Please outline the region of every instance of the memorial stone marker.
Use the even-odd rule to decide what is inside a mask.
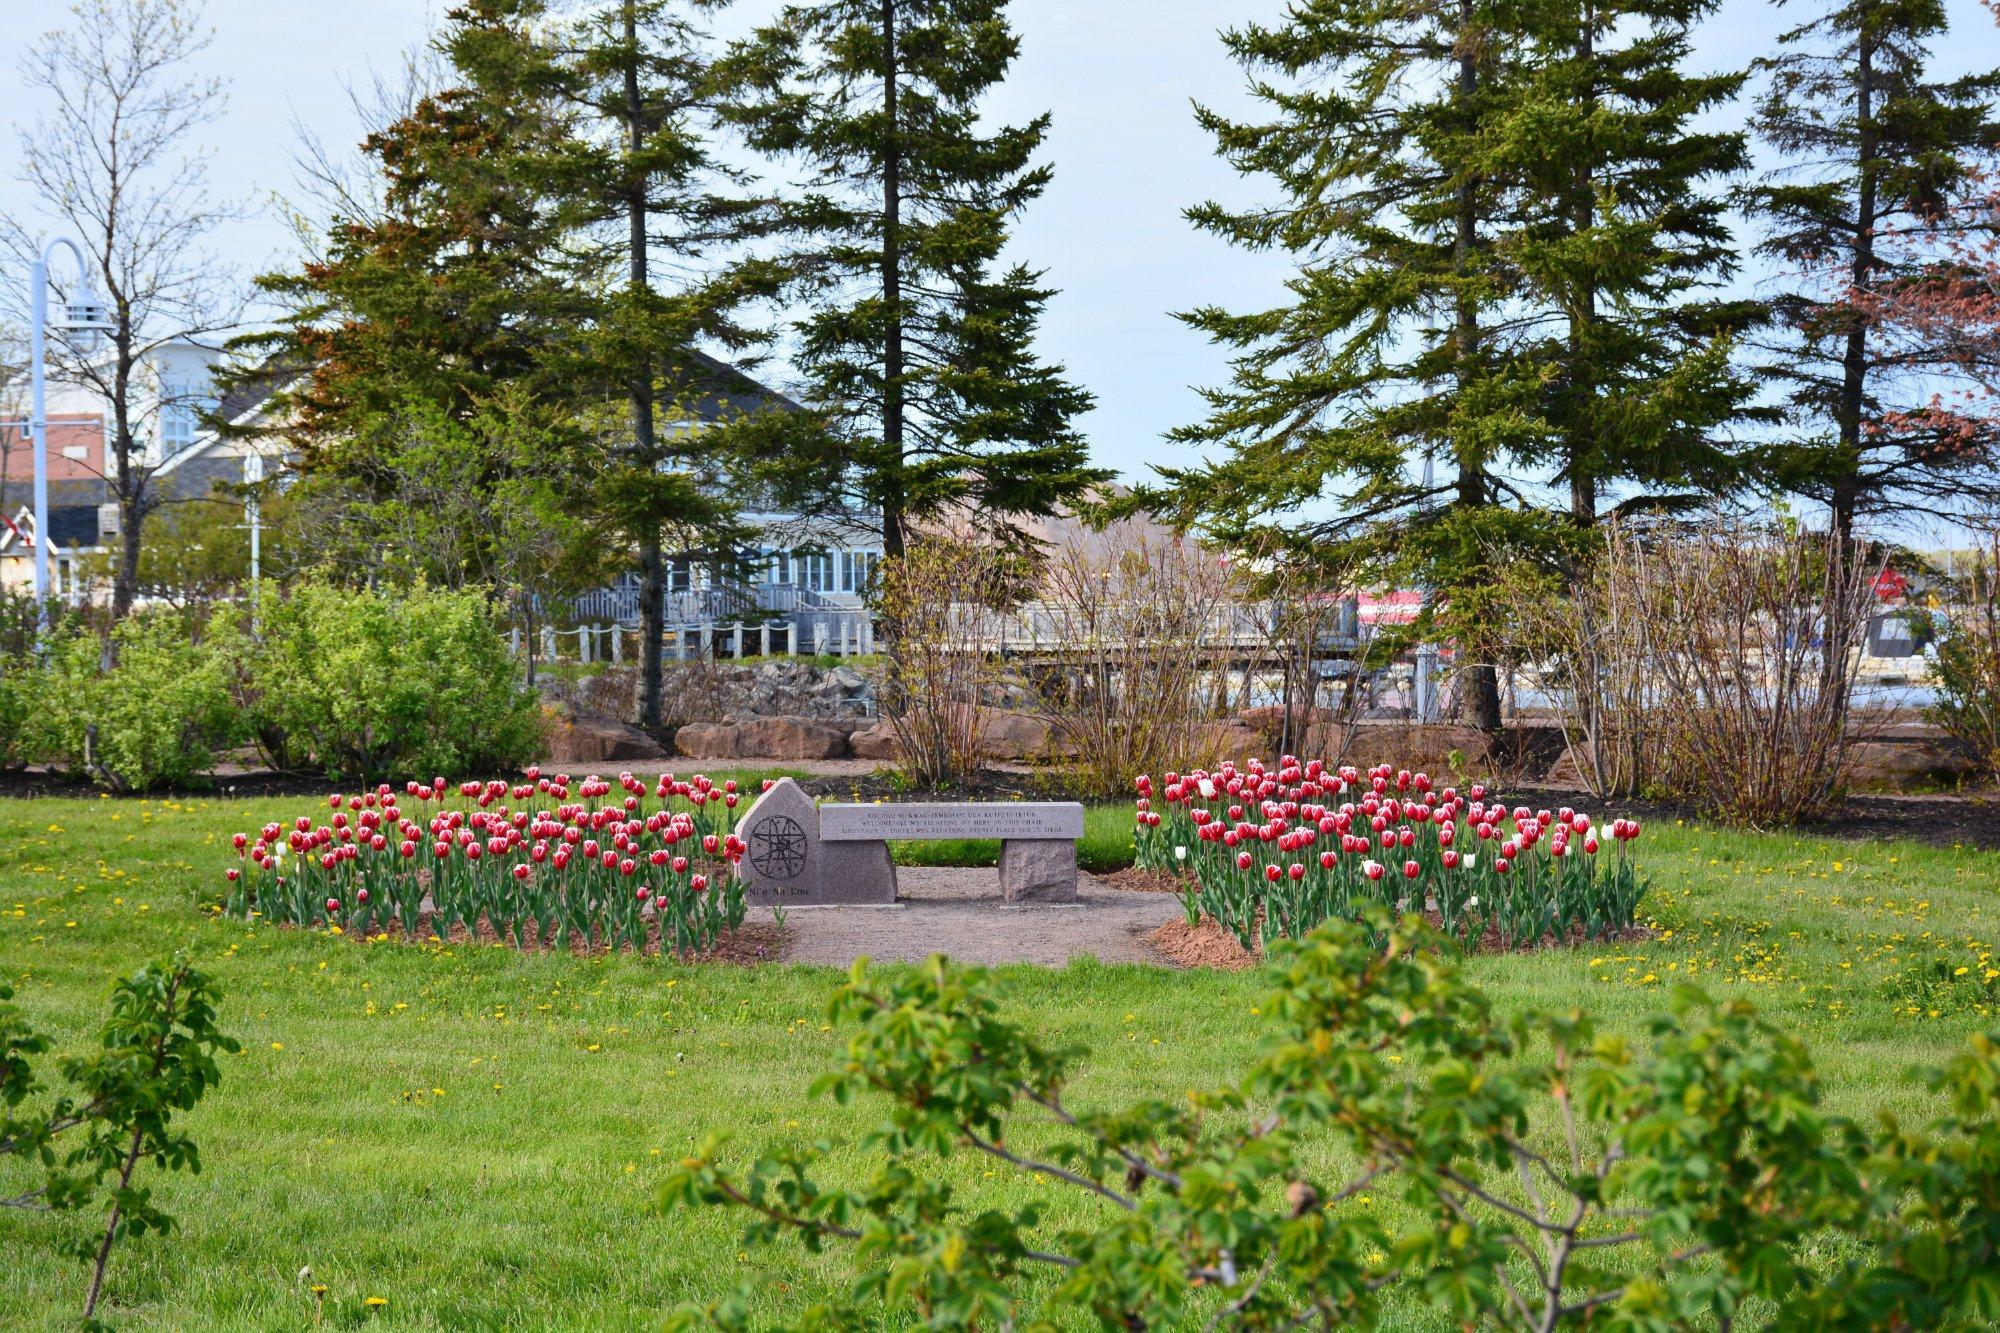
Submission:
[[[737,870],[744,884],[746,901],[758,906],[889,903],[896,902],[896,873],[885,842],[832,844],[823,842],[819,810],[794,780],[785,777],[762,794],[741,821],[740,834],[747,848]]]
[[[912,803],[815,805],[792,779],[781,779],[759,797],[739,826],[748,849],[738,867],[748,902],[759,906],[786,905],[894,903],[897,877],[887,849],[888,839],[1001,839],[1000,876],[1003,896],[1007,901],[1074,902],[1077,890],[1076,843],[1084,829],[1083,807],[1072,802]]]

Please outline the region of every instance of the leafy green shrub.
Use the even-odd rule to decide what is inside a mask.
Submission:
[[[258,640],[244,647],[244,687],[253,724],[274,765],[318,768],[331,776],[358,779],[512,770],[537,757],[542,745],[542,718],[536,698],[525,689],[486,601],[475,591],[349,589],[322,583],[297,584],[284,601],[266,608]]]
[[[48,1039],[32,1030],[11,1003],[12,990],[0,983],[0,1157],[25,1161],[40,1178],[35,1188],[0,1200],[0,1207],[73,1211],[105,1199],[104,1231],[77,1242],[73,1252],[94,1267],[84,1317],[90,1320],[99,1299],[112,1245],[124,1237],[169,1231],[175,1223],[132,1178],[141,1162],[198,1173],[200,1165],[196,1144],[172,1126],[174,1114],[191,1109],[221,1077],[213,1055],[240,1047],[215,1026],[218,993],[211,980],[180,955],[151,964],[115,987],[97,1052],[61,1061],[62,1075],[75,1091],[40,1104],[43,1087],[30,1062],[49,1048]]]
[[[116,665],[103,669],[103,645],[95,635],[78,629],[54,635],[44,664],[20,685],[32,694],[23,722],[29,745],[51,765],[120,792],[186,785],[213,768],[218,752],[242,740],[242,719],[231,696],[229,677],[220,647],[214,640],[196,641],[178,616],[162,613],[130,616],[113,630]]]
[[[831,1188],[813,1177],[831,1144],[772,1146],[740,1173],[724,1168],[712,1140],[662,1187],[664,1205],[729,1205],[752,1214],[744,1243],[855,1241],[861,1276],[833,1306],[802,1312],[789,1327],[1475,1327],[1727,1328],[1744,1319],[1787,1329],[1984,1327],[2000,1303],[2000,1044],[1984,1038],[1931,1079],[1948,1113],[1926,1129],[1884,1120],[1870,1129],[1824,1111],[1809,1054],[1741,1002],[1717,1003],[1685,985],[1639,1047],[1595,1029],[1580,1011],[1500,1021],[1484,994],[1461,977],[1451,943],[1413,916],[1395,924],[1381,912],[1272,945],[1264,1047],[1238,1082],[1183,1099],[1087,1109],[1067,1100],[1080,1051],[1052,1048],[1000,1015],[985,975],[933,962],[878,984],[861,963],[830,1004],[835,1019],[856,1025],[844,1067],[818,1084],[840,1101],[873,1092],[889,1104],[867,1146],[883,1160],[861,1189]],[[1040,1201],[1006,1211],[968,1206],[921,1162],[968,1154],[1063,1194],[1065,1225],[1045,1225]],[[678,1320],[745,1326],[749,1294]]]
[[[0,772],[32,761],[31,707],[35,692],[37,611],[34,597],[27,591],[0,590]]]

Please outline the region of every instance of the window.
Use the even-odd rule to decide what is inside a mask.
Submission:
[[[201,414],[213,405],[213,400],[202,393],[203,383],[196,378],[186,376],[174,377],[162,376],[160,382],[159,437],[162,456],[169,456],[192,444]]]
[[[833,558],[827,555],[798,552],[794,554],[798,572],[797,581],[800,586],[815,591],[832,591],[835,574]]]

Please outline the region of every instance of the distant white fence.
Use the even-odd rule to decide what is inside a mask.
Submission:
[[[858,657],[875,652],[874,626],[864,610],[805,613],[787,620],[669,625],[664,648],[670,660],[764,656],[781,653]],[[544,625],[537,636],[536,655],[544,662],[567,661],[618,666],[640,661],[640,631],[633,626],[615,623],[592,623],[564,629]],[[527,638],[518,626],[510,631],[510,645],[516,657],[526,654]]]

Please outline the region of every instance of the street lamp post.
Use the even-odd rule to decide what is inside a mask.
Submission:
[[[34,593],[36,597],[38,633],[45,634],[49,626],[49,542],[46,386],[46,331],[49,324],[48,293],[49,262],[58,246],[68,250],[76,262],[80,278],[78,300],[65,303],[57,327],[66,331],[91,333],[112,328],[106,309],[92,294],[88,268],[82,250],[68,238],[58,237],[46,247],[32,267],[31,363],[33,456],[34,556]]]

